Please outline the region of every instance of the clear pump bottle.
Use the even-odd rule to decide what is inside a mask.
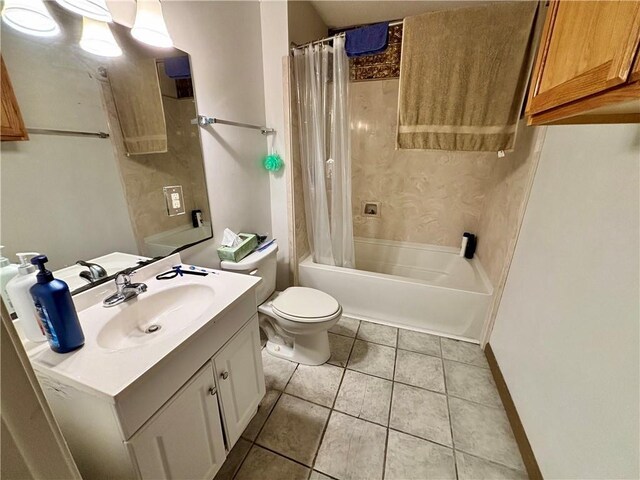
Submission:
[[[30,259],[40,254],[35,252],[25,252],[16,254],[20,261],[18,268],[18,275],[11,280],[7,285],[7,292],[14,306],[21,327],[27,339],[33,342],[41,342],[46,340],[46,338],[34,302],[30,293],[30,288],[37,282],[36,273],[36,267],[30,263]]]

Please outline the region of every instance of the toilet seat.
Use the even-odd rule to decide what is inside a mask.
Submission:
[[[321,291],[312,288],[302,287],[289,287],[270,303],[274,313],[283,318],[294,322],[309,323],[323,322],[329,320],[340,314],[342,310],[338,302],[331,296]]]

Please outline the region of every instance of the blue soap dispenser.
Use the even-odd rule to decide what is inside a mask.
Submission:
[[[83,346],[85,340],[68,285],[64,281],[54,278],[52,272],[46,269],[44,264],[49,260],[42,254],[31,259],[31,263],[37,266],[39,270],[36,277],[37,283],[29,289],[44,328],[51,348],[54,352],[63,353],[70,352]]]

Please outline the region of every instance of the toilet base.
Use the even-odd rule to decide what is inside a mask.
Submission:
[[[330,359],[330,349],[328,335],[327,331],[320,332],[308,335],[297,335],[291,339],[292,346],[283,344],[268,340],[266,345],[266,349],[268,353],[274,356],[305,365],[321,365]]]

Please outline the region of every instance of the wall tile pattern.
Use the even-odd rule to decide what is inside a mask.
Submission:
[[[477,231],[486,195],[493,183],[493,171],[498,159],[496,153],[452,152],[395,149],[395,136],[397,121],[398,80],[384,80],[372,82],[359,82],[350,84],[352,139],[352,196],[354,235],[362,237],[414,242],[458,247],[463,231]],[[362,204],[367,201],[381,201],[381,217],[369,217],[362,215]]]

